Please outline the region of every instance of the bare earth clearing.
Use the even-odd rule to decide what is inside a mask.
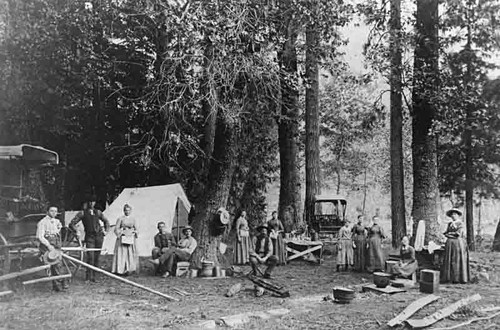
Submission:
[[[100,276],[97,283],[85,283],[82,279],[84,271],[80,270],[79,275],[72,281],[70,290],[66,293],[52,293],[50,283],[42,283],[23,290],[20,286],[16,295],[0,300],[0,329],[158,329],[162,328],[183,329],[207,320],[218,320],[222,317],[247,312],[285,308],[291,310],[287,315],[266,320],[254,318],[240,328],[250,329],[385,329],[388,321],[410,303],[423,295],[416,289],[393,295],[381,295],[374,293],[357,293],[355,300],[346,306],[321,299],[329,294],[334,286],[345,286],[360,289],[360,284],[371,283],[372,275],[347,272],[336,273],[333,255],[326,255],[324,263],[320,266],[301,261],[294,262],[284,267],[278,267],[275,272],[275,281],[286,286],[291,292],[291,298],[284,299],[274,297],[267,293],[262,297],[254,298],[252,283],[244,278],[206,279],[173,278],[165,279],[151,276],[151,271],[146,262],[142,262],[143,267],[141,276],[129,276],[130,279],[178,298],[181,302],[168,302],[162,298],[104,277]],[[441,299],[419,311],[413,318],[421,318],[465,296],[479,293],[483,298],[475,305],[482,306],[500,306],[500,253],[474,253],[470,258],[489,264],[490,282],[484,281],[466,285],[441,285]],[[500,317],[478,322],[463,328],[470,329],[500,329]],[[474,316],[469,308],[453,319],[446,319],[436,324],[442,327],[459,323]],[[229,286],[239,282],[244,283],[247,289],[230,298],[224,296]],[[172,291],[172,286],[188,292],[190,296],[181,296]]]

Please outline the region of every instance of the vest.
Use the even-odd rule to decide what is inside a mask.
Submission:
[[[97,214],[98,211],[94,209],[94,213],[93,215],[91,214],[89,209],[85,209],[83,212],[83,216],[82,221],[86,235],[94,235],[100,232],[101,231],[101,227],[99,223],[99,218]]]
[[[264,253],[262,254],[267,255],[269,251],[269,242],[270,238],[267,236],[265,236],[264,241],[264,251],[260,251],[262,244],[260,244],[262,240],[259,236],[257,239],[256,244],[256,253],[259,254]]]

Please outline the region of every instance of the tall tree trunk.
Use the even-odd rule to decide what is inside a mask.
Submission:
[[[498,221],[496,230],[492,246],[492,251],[496,251],[500,252],[500,218]]]
[[[464,135],[465,153],[465,201],[466,223],[467,242],[468,246],[471,251],[475,250],[474,228],[473,203],[473,195],[474,191],[473,180],[473,158],[472,137],[473,105],[468,103],[466,106],[466,115]],[[472,51],[471,46],[472,42],[471,29],[472,22],[471,21],[472,8],[469,7],[473,4],[469,0],[467,3],[467,42],[465,47],[468,59],[466,67],[465,84],[464,89],[470,92],[472,80],[472,69],[471,64]]]
[[[298,161],[299,115],[298,96],[297,87],[298,83],[296,43],[297,32],[290,12],[285,19],[285,41],[282,51],[279,56],[281,68],[281,82],[282,97],[281,114],[278,125],[280,164],[280,182],[279,213],[279,217],[294,228],[285,228],[288,230],[297,228],[303,225],[300,201],[300,177]]]
[[[314,211],[314,196],[321,192],[320,183],[319,148],[319,81],[318,58],[317,54],[319,43],[319,39],[316,21],[310,21],[306,30],[306,89],[305,104],[306,108],[305,125],[306,134],[305,151],[306,173],[305,213],[306,224],[310,227]],[[318,7],[315,0],[311,5],[312,12],[317,12]]]
[[[391,51],[391,72],[390,79],[391,125],[390,131],[391,161],[391,214],[392,236],[392,247],[397,248],[402,237],[406,235],[405,206],[404,181],[403,156],[403,142],[402,129],[403,125],[402,106],[402,85],[401,78],[402,61],[400,32],[401,28],[401,0],[391,0],[391,19],[390,23],[391,29],[391,41],[390,45]]]
[[[433,100],[439,86],[438,79],[438,2],[434,0],[417,0],[416,32],[417,30],[416,45],[414,53],[414,82],[412,98],[412,132],[413,136],[412,147],[414,184],[412,216],[414,220],[414,233],[420,220],[425,220],[425,244],[432,240],[437,241],[439,234],[439,226],[437,214],[437,202],[439,198],[437,170],[437,137],[431,133],[432,122],[436,116],[436,110]]]
[[[231,116],[225,116],[219,111],[217,118],[217,123],[215,132],[213,156],[210,162],[207,180],[206,193],[203,199],[197,206],[199,213],[196,214],[192,222],[194,232],[194,236],[197,240],[198,246],[193,255],[193,261],[195,265],[199,267],[202,259],[212,261],[219,265],[222,259],[219,248],[223,233],[217,223],[217,210],[221,207],[227,207],[231,183],[236,164],[238,146],[239,124],[236,119],[232,119]]]

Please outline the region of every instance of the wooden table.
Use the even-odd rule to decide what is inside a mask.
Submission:
[[[319,263],[321,263],[323,248],[323,242],[319,241],[298,240],[296,239],[283,239],[286,245],[287,257],[287,262],[297,258],[305,256],[315,251],[319,251]],[[300,248],[301,252],[292,246],[299,246],[304,248]]]

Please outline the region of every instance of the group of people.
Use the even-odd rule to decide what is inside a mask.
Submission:
[[[371,272],[383,270],[385,265],[384,260],[384,256],[382,248],[382,240],[386,237],[383,229],[380,225],[378,216],[372,217],[372,223],[369,227],[364,224],[364,215],[359,215],[356,224],[351,227],[349,222],[345,221],[338,234],[337,265],[337,271],[346,270],[351,267],[356,271],[362,272],[366,271]]]

